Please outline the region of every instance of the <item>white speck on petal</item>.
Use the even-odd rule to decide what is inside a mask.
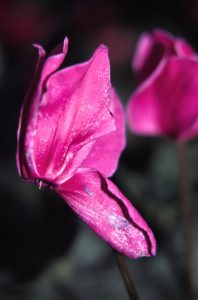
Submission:
[[[87,188],[84,189],[84,190],[86,194],[88,194],[90,196],[95,196],[95,193],[89,189]]]
[[[129,226],[129,222],[124,218],[118,215],[109,215],[108,218],[110,223],[114,228],[119,229],[124,229],[128,227]]]

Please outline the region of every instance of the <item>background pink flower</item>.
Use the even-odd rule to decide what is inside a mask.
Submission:
[[[160,135],[164,135],[176,139],[189,139],[196,136],[198,132],[197,121],[198,123],[198,107],[197,102],[198,84],[198,57],[189,44],[183,38],[176,38],[168,33],[159,30],[155,30],[152,34],[143,34],[138,43],[133,62],[134,69],[141,84],[137,88],[130,98],[128,105],[128,118],[130,127],[135,133],[139,134],[155,136]]]
[[[187,43],[183,38],[179,37],[175,37],[170,33],[156,28],[153,32],[149,33],[143,33],[138,40],[136,48],[133,59],[132,66],[136,74],[136,77],[139,83],[140,82],[147,78],[157,67],[161,63],[165,60],[175,56],[182,57],[194,57],[194,52],[190,44]]]

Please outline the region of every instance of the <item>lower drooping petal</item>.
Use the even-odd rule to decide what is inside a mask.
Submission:
[[[152,232],[146,223],[137,211],[112,182],[104,177],[95,170],[87,168],[80,168],[68,181],[61,185],[60,185],[53,189],[60,194],[77,215],[101,237],[114,248],[118,251],[132,258],[155,255],[156,251],[156,243]]]

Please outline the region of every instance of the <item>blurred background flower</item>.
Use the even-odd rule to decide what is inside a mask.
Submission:
[[[88,59],[93,51],[100,43],[104,43],[109,47],[112,75],[112,82],[125,104],[135,85],[134,75],[131,70],[131,62],[136,42],[142,32],[158,27],[187,39],[194,49],[198,51],[198,11],[196,0],[128,1],[70,0],[48,1],[44,0],[8,1],[2,0],[0,4],[0,91],[1,95],[0,132],[2,139],[0,150],[0,189],[1,193],[0,210],[0,298],[4,300],[25,300],[40,299],[44,300],[79,299],[94,300],[103,299],[121,299],[127,296],[109,248],[95,236],[92,232],[76,219],[60,198],[44,189],[38,191],[36,187],[23,183],[17,173],[15,161],[16,143],[16,133],[20,109],[29,80],[34,57],[31,44],[36,42],[43,45],[45,49],[51,49],[67,35],[71,41],[66,64],[68,65]],[[128,145],[121,158],[119,168],[113,179],[146,219],[156,235],[158,243],[158,254],[156,258],[133,261],[128,260],[133,279],[142,300],[164,299],[181,299],[181,278],[180,251],[181,241],[179,227],[177,176],[175,161],[175,154],[172,144],[158,138],[151,139],[134,136],[130,134],[128,138]],[[191,180],[193,207],[193,234],[197,237],[198,223],[198,204],[197,200],[198,188],[198,143],[197,138],[189,144],[188,153],[191,170]],[[194,238],[194,253],[196,254],[194,264],[195,283],[198,283],[198,243]]]
[[[167,32],[156,29],[151,33],[143,33],[137,44],[133,62],[133,66],[136,76],[141,83],[133,93],[129,100],[127,108],[129,124],[132,131],[140,135],[157,136],[165,136],[177,140],[188,140],[198,136],[198,108],[197,104],[198,84],[198,55],[184,39],[175,37]]]

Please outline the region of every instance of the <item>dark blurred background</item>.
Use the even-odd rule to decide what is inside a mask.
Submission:
[[[43,188],[40,192],[34,185],[23,182],[17,173],[15,160],[16,144],[16,136],[19,114],[29,78],[29,71],[33,66],[33,53],[32,42],[42,44],[48,52],[67,35],[70,41],[68,56],[65,64],[68,65],[86,60],[91,56],[95,48],[101,43],[108,45],[111,64],[112,84],[116,87],[124,105],[135,87],[134,75],[131,69],[131,61],[136,41],[142,31],[148,31],[158,27],[184,37],[198,50],[198,0],[161,0],[115,1],[74,0],[50,1],[46,0],[8,1],[0,0],[0,7],[0,135],[2,140],[0,151],[0,299],[5,300],[74,300],[128,299],[114,260],[111,249],[86,226],[82,224],[59,197]],[[127,132],[128,144],[120,160],[120,165],[113,179],[146,219],[155,233],[158,245],[157,258],[131,260],[127,259],[131,273],[141,299],[148,300],[183,299],[182,276],[181,240],[179,224],[180,219],[177,183],[177,163],[175,146],[170,140],[138,137]],[[198,139],[188,143],[188,160],[189,164],[191,196],[193,212],[192,219],[192,226],[194,254],[193,261],[195,288],[198,284],[198,243],[197,239],[198,219]]]

